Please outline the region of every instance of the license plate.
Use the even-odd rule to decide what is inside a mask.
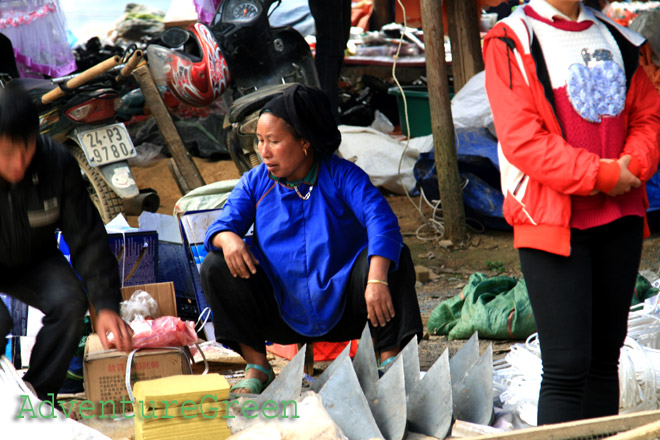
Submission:
[[[82,131],[77,133],[77,137],[86,156],[91,166],[98,166],[123,160],[136,156],[136,152],[129,134],[123,123],[110,124],[97,129]]]

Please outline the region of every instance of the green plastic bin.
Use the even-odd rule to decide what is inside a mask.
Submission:
[[[388,94],[396,96],[397,100],[399,117],[402,133],[411,138],[428,135],[432,133],[429,102],[427,86],[402,86],[406,98],[408,110],[408,116],[410,127],[409,131],[406,123],[403,99],[401,92],[398,87],[393,87],[388,89]]]

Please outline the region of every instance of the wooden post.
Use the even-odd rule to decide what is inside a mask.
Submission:
[[[475,0],[445,0],[448,19],[448,30],[451,44],[452,60],[452,69],[454,80],[454,91],[458,92],[467,82],[473,76],[484,69],[479,30],[479,14]]]
[[[421,0],[421,8],[426,48],[426,66],[432,129],[434,143],[435,161],[439,191],[441,197],[445,232],[448,239],[457,244],[465,242],[466,237],[465,217],[454,136],[454,129],[450,103],[447,70],[445,62],[444,38],[442,24],[441,3],[436,0]]]
[[[189,191],[198,187],[206,185],[200,173],[185,147],[167,108],[152,77],[148,68],[145,64],[133,70],[133,75],[138,83],[144,95],[145,99],[162,134],[172,156],[172,160],[170,163],[170,169],[183,195]]]

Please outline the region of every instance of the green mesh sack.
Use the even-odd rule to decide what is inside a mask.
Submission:
[[[479,337],[489,339],[524,339],[536,331],[535,323],[524,280],[518,280],[510,277],[500,276],[489,278],[481,273],[476,273],[470,276],[468,283],[463,289],[460,294],[443,302],[436,307],[430,316],[427,326],[430,333],[437,335],[447,335],[449,339],[467,339],[477,330]]]
[[[649,281],[645,277],[638,273],[634,292],[631,305],[636,305],[642,303],[647,299],[654,296],[658,293],[658,289],[653,287]]]

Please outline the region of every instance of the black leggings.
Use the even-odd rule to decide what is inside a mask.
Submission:
[[[345,310],[338,324],[325,335],[315,338],[304,336],[291,329],[280,316],[270,281],[261,267],[257,265],[257,273],[248,279],[234,278],[229,271],[221,252],[211,252],[205,257],[201,271],[201,280],[204,293],[213,312],[216,340],[241,354],[238,343],[244,343],[259,352],[265,353],[265,341],[287,344],[317,341],[339,342],[359,338],[367,320],[367,314],[364,296],[369,266],[366,248],[354,264],[345,292],[347,296]],[[422,337],[422,322],[415,289],[415,273],[409,249],[405,245],[401,252],[398,270],[389,272],[388,279],[396,316],[383,327],[370,327],[377,351],[384,351],[403,345],[414,336]]]
[[[538,330],[543,366],[543,374],[538,407],[538,425],[618,414],[619,403],[618,359],[627,331],[627,319],[640,262],[643,234],[643,220],[639,217],[629,216],[599,227],[571,231],[571,256],[564,257],[533,249],[519,249],[520,260]]]

